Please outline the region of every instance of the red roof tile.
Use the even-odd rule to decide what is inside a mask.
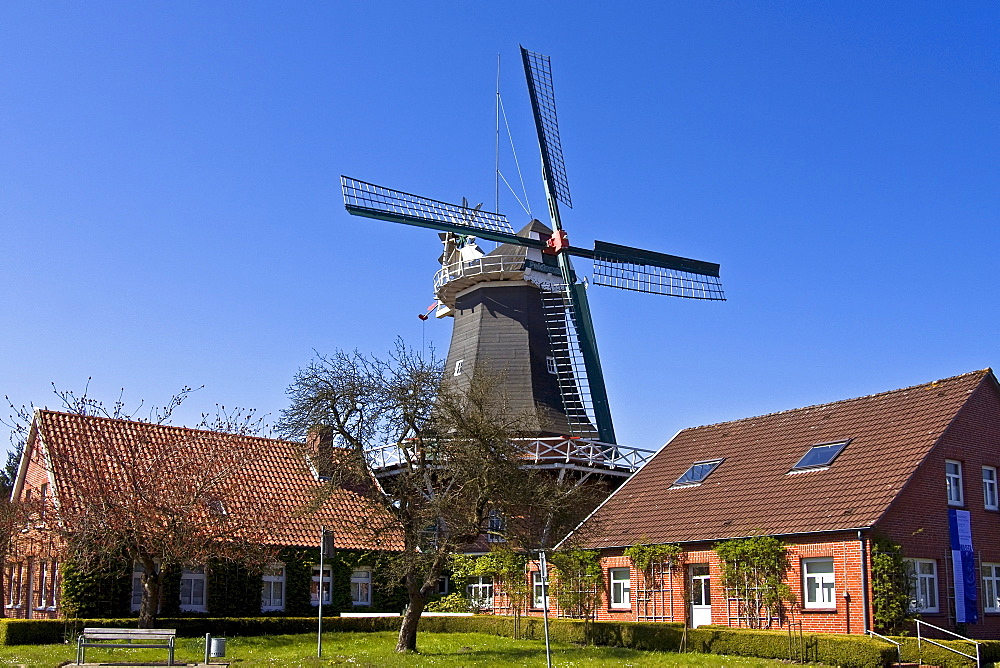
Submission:
[[[108,479],[127,486],[129,475],[136,475],[135,462],[141,462],[147,471],[161,471],[166,481],[188,461],[194,466],[215,465],[222,471],[228,464],[226,458],[240,458],[231,479],[218,487],[218,494],[228,513],[237,513],[242,508],[267,508],[269,544],[283,546],[317,545],[321,525],[334,530],[336,547],[351,549],[400,549],[400,536],[390,531],[374,535],[368,528],[389,522],[386,515],[357,492],[335,487],[328,496],[316,496],[324,485],[316,480],[304,456],[303,444],[271,439],[41,410],[36,413],[38,436],[49,458],[59,500],[65,508],[78,502],[78,490],[86,487],[79,478],[97,456],[109,470]]]
[[[987,379],[996,384],[992,371],[988,369],[912,387],[853,399],[683,430],[576,530],[574,539],[589,548],[711,540],[762,534],[775,535],[842,530],[872,526],[885,511],[976,387]],[[789,474],[790,470],[813,444],[853,439],[828,468]],[[672,484],[696,461],[725,459],[700,485],[670,489]]]

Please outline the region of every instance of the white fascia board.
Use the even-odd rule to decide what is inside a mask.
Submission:
[[[34,417],[24,446],[19,464],[18,472],[12,493],[11,492],[10,502],[18,502],[22,493],[29,463],[34,450],[35,443],[38,437],[37,425],[39,420],[40,409],[36,408],[34,412]]]

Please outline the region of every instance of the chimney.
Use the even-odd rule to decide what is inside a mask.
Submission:
[[[319,480],[329,480],[333,474],[334,461],[333,452],[334,447],[333,431],[331,427],[319,425],[311,428],[307,434],[306,443],[306,454],[315,473]]]

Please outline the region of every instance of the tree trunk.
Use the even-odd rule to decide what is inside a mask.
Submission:
[[[422,588],[415,575],[411,573],[405,577],[408,596],[408,604],[403,616],[396,648],[396,652],[416,652],[417,631],[420,618],[426,604],[427,598],[422,592]]]
[[[139,613],[138,628],[155,628],[156,619],[159,609],[161,585],[161,572],[153,560],[144,558],[140,561],[145,569],[140,578],[143,590]]]

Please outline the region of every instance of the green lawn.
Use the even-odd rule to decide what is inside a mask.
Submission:
[[[421,633],[418,638],[419,655],[398,655],[393,650],[396,634],[392,632],[324,634],[324,658],[316,659],[316,637],[308,634],[228,639],[227,659],[235,668],[254,666],[304,667],[342,665],[356,667],[381,666],[545,666],[544,642],[528,640],[517,640],[483,634],[465,633],[443,634]],[[704,666],[775,667],[788,665],[775,661],[738,657],[650,652],[608,647],[585,647],[556,643],[552,646],[554,666]],[[42,645],[0,647],[0,665],[50,668],[75,659],[75,645]],[[87,650],[87,662],[166,662],[166,650]],[[177,663],[201,661],[204,654],[204,639],[179,639],[175,657]]]

